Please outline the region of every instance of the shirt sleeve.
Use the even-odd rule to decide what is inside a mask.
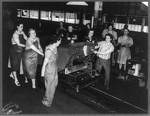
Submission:
[[[46,49],[45,54],[45,58],[51,59],[50,58],[52,55],[52,51],[50,49]]]
[[[29,39],[27,39],[27,44],[28,46],[32,46],[33,44],[33,42]]]
[[[110,52],[113,52],[114,51],[114,47],[112,43],[111,45]]]
[[[130,38],[130,42],[129,42],[132,47],[133,44],[133,40],[134,39]]]

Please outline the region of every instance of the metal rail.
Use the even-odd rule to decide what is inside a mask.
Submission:
[[[129,105],[140,110],[145,112],[147,113],[149,112],[139,107],[128,102],[114,96],[107,93],[96,88],[91,86],[88,87],[92,89],[93,89],[106,95],[117,100]]]

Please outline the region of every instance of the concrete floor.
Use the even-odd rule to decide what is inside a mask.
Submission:
[[[8,56],[9,52],[10,41],[3,41],[3,53],[2,51],[3,57],[3,73],[2,77],[3,83],[2,81],[3,86],[2,93],[3,102],[2,106],[3,106],[11,101],[19,105],[22,111],[22,114],[146,114],[146,112],[148,108],[148,94],[147,89],[138,87],[136,83],[129,82],[125,82],[116,78],[118,76],[114,73],[112,73],[110,83],[110,87],[111,89],[109,91],[104,88],[103,83],[103,76],[99,78],[99,83],[97,84],[81,90],[78,94],[75,90],[69,89],[66,91],[62,88],[62,84],[61,81],[58,85],[58,87],[56,90],[54,101],[51,107],[49,108],[44,106],[41,102],[44,92],[43,84],[41,80],[39,75],[40,67],[38,67],[37,81],[39,92],[37,93],[31,91],[31,83],[29,80],[29,87],[25,87],[23,83],[24,81],[23,76],[19,76],[19,78],[21,85],[20,87],[16,87],[11,77],[9,77],[10,71],[7,67]],[[140,110],[143,109],[145,110]]]

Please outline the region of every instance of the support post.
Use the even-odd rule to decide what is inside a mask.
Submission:
[[[94,28],[95,28],[97,24],[98,26],[98,21],[102,21],[102,17],[101,19],[102,15],[102,10],[103,2],[99,1],[97,2],[95,2],[94,7]]]

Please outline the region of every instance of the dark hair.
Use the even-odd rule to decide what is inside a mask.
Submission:
[[[128,24],[125,24],[124,27],[124,29],[128,29]]]
[[[16,21],[16,26],[21,26],[19,25],[24,23],[20,21],[19,21],[17,23]]]
[[[124,28],[123,32],[126,30],[128,30],[129,33],[129,29],[128,28]]]
[[[50,44],[58,43],[56,42],[61,40],[62,39],[56,36],[57,35],[54,35],[50,36],[50,37],[49,41],[50,39]]]
[[[90,31],[94,31],[94,29],[88,29],[86,34],[88,37],[88,35]]]
[[[69,24],[71,25],[68,25],[68,28],[71,27],[73,28],[73,25]]]
[[[30,28],[28,32],[28,34],[29,36],[31,31],[35,31],[36,33],[35,29],[31,28]]]
[[[110,40],[111,38],[113,41],[113,37],[112,34],[108,33],[105,35],[105,37],[106,39],[106,36],[110,36]]]
[[[90,23],[87,23],[86,26],[89,25],[91,27]]]
[[[63,24],[63,21],[58,22],[61,23]]]
[[[111,25],[113,30],[114,29],[114,25],[113,24],[109,24],[108,27],[108,29]]]

